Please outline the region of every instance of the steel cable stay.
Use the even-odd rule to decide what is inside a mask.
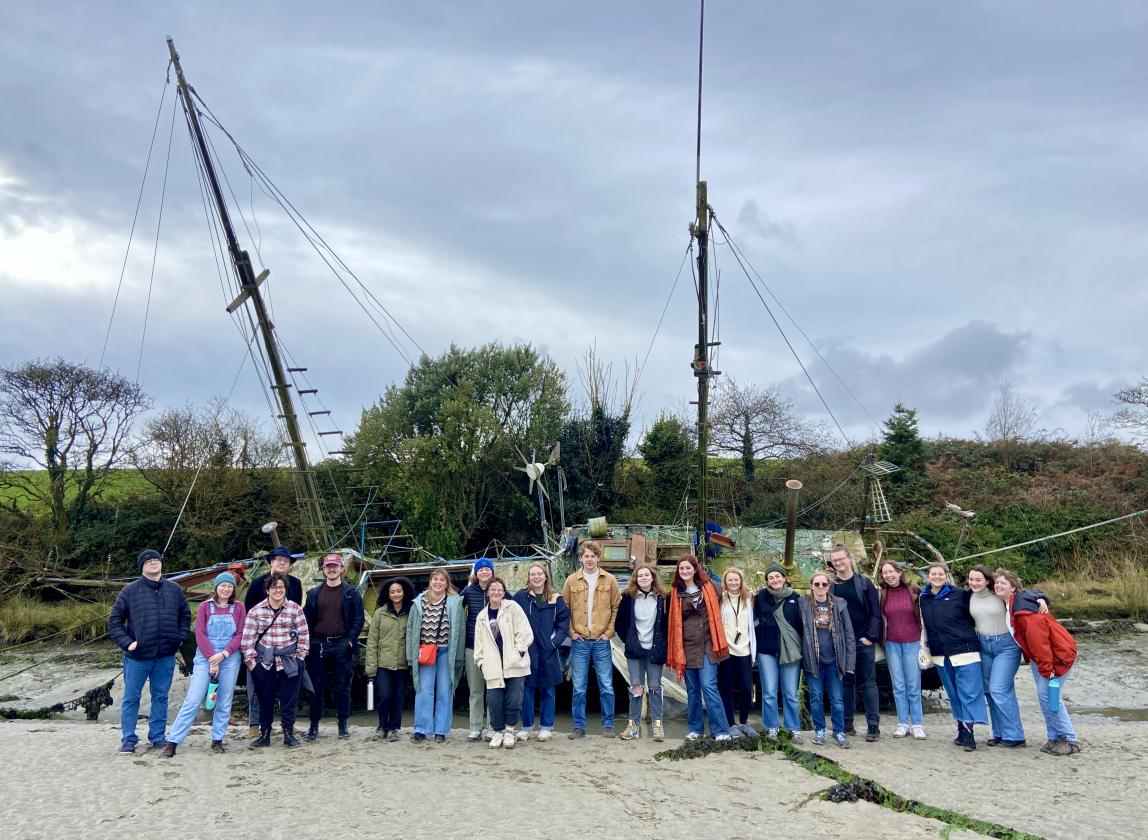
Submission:
[[[123,260],[111,311],[98,363],[97,369],[102,368],[122,288],[143,196],[146,187],[149,169],[167,90],[170,83],[170,71],[171,65],[169,61],[154,124],[142,178]]]
[[[347,291],[404,359],[413,365],[407,353],[398,346],[400,342],[381,326],[350,287],[332,260],[352,278],[380,314],[395,325],[419,352],[425,354],[424,350],[402,324],[378,298],[375,294],[346,263],[291,201],[286,196],[222,124],[197,92],[192,92],[204,110],[196,112],[224,133],[235,149],[248,173],[257,179],[262,190],[278,204],[305,237]]]
[[[177,111],[175,98],[173,98],[171,120],[165,160],[165,166],[161,188],[158,212],[154,247],[149,276],[144,317],[141,333],[140,344],[135,381],[138,385],[141,372],[154,282],[155,272],[158,256],[168,178],[175,121]]]
[[[633,388],[635,389],[648,362],[655,342],[660,330],[687,261],[692,253],[692,239],[685,251],[680,265],[648,346],[641,365],[636,372]]]
[[[876,430],[880,431],[880,424],[866,406],[854,393],[832,365],[827,360],[816,345],[775,294],[759,272],[752,264],[741,248],[724,227],[716,215],[712,214],[713,220],[723,235],[726,243],[738,259],[748,267],[769,296],[799,333],[816,355],[846,392],[868,418]]]

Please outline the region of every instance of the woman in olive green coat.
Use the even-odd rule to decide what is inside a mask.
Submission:
[[[414,584],[404,576],[386,581],[384,591],[385,601],[377,607],[370,622],[366,650],[366,675],[374,681],[379,724],[377,730],[381,738],[397,742],[401,721],[402,705],[406,690],[409,667],[406,652],[406,637],[409,612],[414,596]]]

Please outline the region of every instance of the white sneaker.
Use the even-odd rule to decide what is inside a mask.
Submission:
[[[498,748],[503,746],[505,737],[503,733],[497,731],[490,740],[489,745],[492,748]]]
[[[700,733],[690,731],[685,737],[685,740],[690,741],[695,741],[700,739],[704,736]]]
[[[512,730],[507,730],[503,735],[502,747],[509,749],[513,749],[519,737]]]
[[[910,725],[905,723],[899,723],[893,734],[893,738],[903,738],[910,734]]]
[[[803,744],[803,738],[800,731],[794,730],[790,730],[790,739],[791,743],[796,744]]]
[[[471,730],[468,735],[468,741],[475,742],[481,740],[482,736],[482,732],[477,730]]]
[[[541,730],[536,738],[540,742],[544,742],[550,740],[552,736],[551,730]]]
[[[731,735],[727,732],[715,736],[715,741],[726,741],[731,740]]]
[[[767,728],[767,737],[773,739],[777,739],[779,735],[779,728]]]
[[[921,725],[913,725],[911,728],[911,732],[914,739],[919,740],[926,740],[926,733],[924,727]]]
[[[525,730],[521,732],[515,733],[515,738],[516,742],[527,742],[531,733],[531,730]]]

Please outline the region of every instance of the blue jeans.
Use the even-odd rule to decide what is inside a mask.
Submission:
[[[767,728],[779,728],[778,703],[778,691],[780,682],[784,711],[784,721],[786,729],[793,731],[800,731],[800,711],[798,695],[799,678],[801,665],[800,661],[781,666],[777,657],[766,654],[759,654],[757,658],[762,695],[762,723]]]
[[[649,710],[652,721],[662,721],[664,712],[664,702],[662,684],[663,664],[651,663],[648,654],[639,658],[626,658],[627,668],[630,687],[628,714],[628,718],[636,723],[640,723],[643,693],[649,696]],[[634,694],[634,686],[642,687],[638,694]]]
[[[1036,688],[1039,703],[1046,722],[1047,736],[1050,741],[1058,740],[1062,736],[1071,743],[1077,741],[1077,736],[1072,725],[1067,708],[1063,700],[1063,688],[1071,673],[1071,669],[1060,678],[1062,697],[1057,710],[1050,710],[1048,700],[1048,679],[1041,676],[1035,663],[1030,663]]]
[[[572,707],[573,724],[575,728],[586,729],[586,693],[591,661],[593,664],[599,689],[602,723],[603,727],[614,727],[614,696],[612,678],[611,644],[609,640],[574,639],[571,644],[571,677],[573,686]]]
[[[827,664],[820,663],[818,674],[806,672],[806,676],[809,693],[810,711],[814,731],[824,731],[825,725],[823,690],[827,689],[829,694],[833,735],[843,734],[845,730],[843,684],[836,662]]]
[[[186,696],[174,722],[167,740],[172,743],[183,744],[194,721],[212,680],[207,659],[197,650],[194,660],[193,669]],[[226,738],[235,685],[242,659],[238,654],[229,656],[220,662],[216,679],[218,684],[216,704],[212,714],[212,740],[222,740]]]
[[[415,700],[414,732],[425,735],[449,735],[452,721],[454,687],[452,681],[451,665],[448,658],[449,647],[440,645],[437,650],[437,657],[434,665],[415,665],[418,669],[419,685]]]
[[[718,667],[706,653],[702,668],[685,668],[685,680],[687,692],[687,723],[689,732],[701,734],[705,733],[705,718],[709,718],[710,732],[714,737],[729,733],[729,724],[726,719],[724,706],[718,687],[717,675]]]
[[[536,687],[532,685],[526,685],[523,689],[522,712],[522,730],[529,730],[533,728],[534,720],[534,700],[536,691],[539,696],[540,718],[540,731],[553,731],[555,719],[555,709],[556,687],[552,686]]]
[[[890,675],[898,719],[901,724],[923,725],[923,712],[921,690],[921,674],[919,661],[920,641],[902,643],[886,642],[884,646],[888,670]]]
[[[984,688],[987,698],[990,715],[992,737],[1008,741],[1023,741],[1025,737],[1015,690],[1015,678],[1021,661],[1022,651],[1010,634],[1006,633],[994,636],[979,635],[981,650],[981,662]]]
[[[140,660],[124,657],[124,691],[121,703],[121,740],[134,746],[139,740],[135,733],[138,714],[144,683],[149,681],[151,706],[149,716],[148,739],[152,744],[162,746],[166,741],[165,735],[168,709],[168,699],[175,666],[175,655],[148,660]]]
[[[983,680],[980,664],[976,662],[959,666],[952,665],[948,657],[945,657],[943,666],[937,666],[938,674],[950,703],[952,717],[957,723],[976,724],[988,724]]]

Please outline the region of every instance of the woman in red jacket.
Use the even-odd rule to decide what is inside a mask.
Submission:
[[[1039,605],[1031,592],[1023,591],[1022,581],[1015,573],[1003,568],[994,572],[994,592],[1007,605],[1010,630],[1025,656],[1030,662],[1040,704],[1046,723],[1048,739],[1041,752],[1063,756],[1077,753],[1081,750],[1066,707],[1059,696],[1076,660],[1077,646],[1071,634],[1048,613],[1039,613]]]

